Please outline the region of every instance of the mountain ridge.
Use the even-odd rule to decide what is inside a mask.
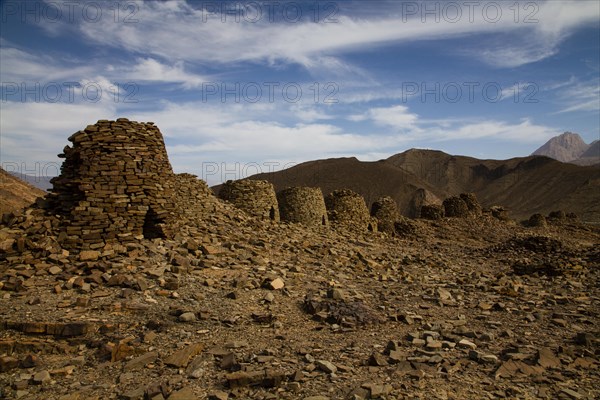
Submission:
[[[571,132],[564,132],[563,134],[553,137],[531,154],[534,155],[546,156],[565,163],[572,163],[580,165],[592,165],[600,163],[600,147],[597,140],[588,145],[579,134]],[[589,152],[590,148],[593,151]]]
[[[253,175],[248,179],[263,179],[273,183],[277,191],[292,186],[309,186],[320,187],[325,194],[337,189],[348,188],[362,195],[369,206],[380,197],[389,196],[395,200],[401,213],[410,217],[417,216],[418,197],[423,190],[437,198],[442,199],[465,192],[474,192],[485,207],[500,205],[508,208],[512,217],[524,219],[535,213],[547,213],[559,209],[576,213],[585,221],[600,222],[600,168],[563,163],[546,156],[517,157],[506,160],[481,160],[472,157],[452,155],[436,150],[410,149],[383,160],[368,162],[344,159],[317,160],[303,163],[282,171]]]
[[[0,169],[0,217],[5,213],[16,211],[32,204],[38,197],[42,197],[47,193],[42,190],[22,180],[1,168]]]

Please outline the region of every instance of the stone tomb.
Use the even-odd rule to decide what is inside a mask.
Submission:
[[[74,145],[65,147],[59,157],[64,158],[60,175],[52,180],[53,188],[47,198],[47,211],[64,216],[59,239],[64,248],[96,249],[104,247],[106,243],[113,242],[123,243],[145,238],[165,237],[169,235],[168,224],[173,212],[173,187],[174,175],[166,151],[162,134],[152,122],[140,123],[121,118],[115,121],[101,120],[72,135],[69,139]]]
[[[219,194],[219,198],[228,201],[238,208],[245,211],[252,216],[256,217],[263,220],[272,220],[278,222],[280,219],[278,202],[273,185],[266,181],[258,180],[244,179],[242,180],[228,181],[222,185]]]
[[[352,230],[360,231],[375,230],[376,223],[370,217],[364,198],[353,190],[346,189],[337,190],[329,194],[325,197],[325,202],[330,223],[334,226]]]
[[[371,209],[371,215],[377,219],[378,231],[385,232],[391,235],[395,234],[395,224],[399,219],[400,215],[395,200],[388,196],[384,196],[373,203]]]
[[[277,195],[281,220],[289,222],[300,223],[306,226],[328,226],[329,223],[322,190],[320,188],[304,187],[292,187],[280,191]]]

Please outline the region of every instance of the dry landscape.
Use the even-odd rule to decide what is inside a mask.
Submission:
[[[310,197],[311,207],[297,206],[297,214],[281,207],[283,199],[298,198],[279,196],[279,210],[272,206],[277,201],[271,184],[228,184],[227,201],[218,198],[203,182],[188,174],[172,173],[160,132],[154,125],[120,120],[98,122],[71,136],[72,147],[65,148],[63,170],[49,196],[21,212],[3,215],[0,235],[0,398],[45,399],[463,399],[594,399],[600,397],[599,303],[600,299],[600,229],[565,211],[533,217],[528,224],[507,217],[502,198],[478,202],[474,195],[454,193],[443,204],[424,202],[428,218],[408,219],[392,208],[403,203],[381,199],[372,217],[352,192]],[[283,221],[291,215],[310,215],[305,224]],[[590,167],[568,166],[565,173],[591,171]],[[447,193],[430,182],[421,189]],[[532,159],[510,161],[516,166],[537,162]],[[327,219],[318,213],[321,202],[327,206]],[[394,158],[382,163],[382,168],[393,168]],[[541,158],[541,166],[560,164]]]
[[[17,210],[21,209],[35,202],[36,198],[42,197],[46,194],[43,191],[16,178],[2,169],[0,169],[0,215]]]

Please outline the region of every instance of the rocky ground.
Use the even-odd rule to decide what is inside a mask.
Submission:
[[[213,198],[202,213],[190,212],[174,240],[153,239],[121,248],[75,253],[59,250],[51,238],[30,240],[32,232],[51,231],[52,223],[35,225],[36,209],[19,218],[6,218],[0,232],[0,398],[43,399],[371,399],[600,399],[599,343],[600,257],[600,229],[571,222],[533,229],[485,215],[474,218],[411,222],[403,235],[392,238],[379,233],[355,233],[257,221]]]

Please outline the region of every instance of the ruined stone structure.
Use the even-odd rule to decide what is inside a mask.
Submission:
[[[408,216],[413,218],[417,218],[422,217],[420,213],[423,206],[434,205],[441,205],[442,203],[441,199],[434,194],[427,190],[422,188],[419,188],[414,192],[409,205]]]
[[[183,220],[204,219],[208,216],[217,211],[215,202],[218,201],[213,195],[205,181],[198,179],[195,175],[187,173],[181,173],[174,176],[175,183],[174,188],[174,200],[176,207],[177,220],[175,223],[179,224],[183,216]]]
[[[432,220],[441,220],[444,216],[444,209],[442,205],[431,204],[429,205],[422,205],[420,213],[420,218]]]
[[[394,226],[395,234],[401,237],[414,236],[418,231],[418,227],[416,223],[410,219],[403,216],[399,216],[398,220],[394,222]]]
[[[299,223],[309,226],[329,226],[328,218],[324,200],[323,194],[320,188],[303,187],[292,187],[280,191],[277,195],[281,220],[290,222]]]
[[[373,203],[371,209],[371,215],[377,219],[377,226],[379,231],[387,233],[391,235],[395,234],[395,222],[399,220],[400,215],[395,200],[388,196],[384,196]]]
[[[475,216],[483,214],[482,213],[482,208],[475,194],[473,193],[461,193],[460,198],[465,202],[470,213]]]
[[[527,225],[531,227],[546,227],[547,225],[547,221],[545,216],[539,213],[538,213],[531,215],[528,221]]]
[[[266,181],[257,180],[243,179],[244,180],[228,181],[223,184],[219,192],[219,197],[224,200],[228,201],[238,208],[244,210],[249,214],[260,219],[278,221],[280,220],[279,208],[274,188],[272,184]]]
[[[502,221],[507,221],[510,219],[508,214],[508,210],[504,207],[495,205],[495,206],[490,207],[489,211],[493,217]]]
[[[162,134],[152,122],[139,123],[120,118],[115,121],[101,120],[72,135],[69,139],[74,146],[66,146],[60,157],[64,158],[60,176],[52,180],[53,188],[47,199],[48,212],[63,215],[59,239],[63,248],[100,249],[110,242],[124,243],[144,238],[151,238],[168,236],[168,226],[174,208],[173,195],[173,173],[167,155]]]
[[[547,217],[548,218],[546,219],[553,220],[553,222],[561,222],[566,220],[567,218],[567,214],[562,210],[557,210],[550,212]]]
[[[337,190],[329,194],[324,198],[329,219],[332,225],[343,228],[360,231],[372,230],[376,230],[376,224],[370,217],[364,198],[351,190],[345,189],[341,190]]]
[[[467,204],[461,197],[457,196],[446,198],[443,203],[444,213],[445,217],[467,217],[470,213],[469,208]]]

